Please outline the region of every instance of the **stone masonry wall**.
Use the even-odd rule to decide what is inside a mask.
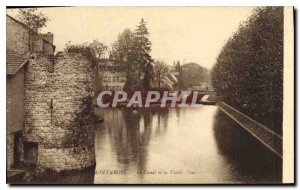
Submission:
[[[14,163],[13,164],[14,158],[14,135],[10,133],[7,133],[6,141],[7,143],[7,147],[6,151],[7,155],[7,168],[10,169],[12,167]]]
[[[38,143],[42,142],[44,138],[48,138],[42,131],[47,131],[51,124],[50,102],[49,99],[51,97],[51,93],[48,89],[50,88],[50,84],[53,73],[48,72],[48,66],[50,63],[46,56],[39,54],[33,59],[31,59],[26,69],[25,76],[25,98],[24,102],[25,112],[25,122],[24,135],[25,141]]]
[[[68,54],[64,53],[59,55],[53,60],[44,55],[37,55],[35,59],[30,61],[26,74],[25,93],[25,112],[26,110],[24,136],[26,141],[38,143],[38,161],[37,165],[44,168],[49,168],[57,171],[75,169],[81,169],[95,164],[94,135],[94,128],[90,118],[89,106],[87,101],[88,97],[92,96],[93,84],[93,72],[91,63],[83,56],[79,54]]]

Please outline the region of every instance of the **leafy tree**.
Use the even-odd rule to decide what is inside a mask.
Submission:
[[[232,104],[279,133],[282,133],[282,112],[283,90],[283,7],[260,7],[255,9],[249,20],[241,25],[238,30],[227,42],[221,51],[212,70],[212,83],[216,91],[222,96],[224,100]]]
[[[115,67],[117,72],[121,72],[126,78],[125,88],[126,88],[131,86],[140,85],[140,79],[138,74],[139,72],[139,66],[135,56],[134,49],[134,33],[129,29],[125,29],[118,37],[117,41],[113,44],[111,54],[114,61]]]
[[[38,32],[39,29],[46,26],[46,23],[51,20],[47,17],[47,15],[42,13],[42,11],[38,11],[38,9],[36,8],[21,8],[18,10],[18,14],[17,16],[19,20],[25,24],[31,29],[36,32]]]
[[[175,69],[177,73],[178,71],[178,76],[177,80],[178,80],[177,88],[181,90],[184,89],[183,76],[183,68],[180,62],[178,60],[175,65]]]
[[[199,86],[203,83],[209,83],[209,70],[195,63],[189,63],[182,66],[181,77],[181,79],[183,84],[182,87],[185,88],[189,88],[195,86]]]
[[[151,43],[149,39],[148,40],[149,34],[145,22],[142,18],[141,21],[137,27],[134,33],[129,30],[130,29],[125,29],[119,36],[117,41],[113,44],[112,51],[112,55],[114,62],[118,67],[119,71],[123,72],[126,78],[125,88],[132,86],[143,86],[144,89],[150,89],[150,84],[152,77],[153,71],[153,67],[152,63],[153,61],[150,54],[151,50]]]
[[[93,42],[89,44],[89,46],[93,51],[97,59],[100,59],[104,54],[105,56],[105,54],[108,49],[108,47],[102,43],[100,42],[98,41],[100,40],[94,40]]]
[[[166,75],[168,71],[168,67],[167,67],[166,63],[165,63],[162,61],[155,61],[154,64],[154,83],[157,84],[158,88],[160,88],[164,78]]]

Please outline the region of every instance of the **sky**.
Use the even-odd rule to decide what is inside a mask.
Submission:
[[[96,39],[110,47],[124,29],[128,28],[134,31],[142,17],[146,21],[148,30],[150,34],[149,38],[152,43],[152,50],[151,52],[152,58],[166,62],[168,65],[172,65],[174,60],[178,60],[183,63],[195,62],[209,69],[215,64],[217,56],[229,37],[237,30],[239,25],[249,17],[254,7],[63,7],[57,8],[43,8],[43,13],[48,15],[51,20],[47,24],[47,26],[41,29],[41,33],[52,32],[54,35],[54,44],[56,47],[56,51],[62,51],[69,40],[73,44],[87,42],[91,42]],[[8,14],[16,18],[17,10],[6,10]]]

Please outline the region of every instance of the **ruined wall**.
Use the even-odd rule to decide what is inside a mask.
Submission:
[[[93,83],[93,72],[91,63],[83,56],[79,54],[61,54],[51,60],[46,55],[38,55],[35,59],[30,61],[26,74],[25,93],[25,108],[26,112],[24,137],[27,142],[34,142],[38,143],[38,166],[52,169],[57,171],[84,168],[95,164],[94,135],[94,127],[92,123],[89,106],[88,97],[92,95]]]
[[[25,72],[25,99],[24,103],[25,111],[25,122],[24,135],[25,141],[32,142],[41,142],[46,136],[42,132],[50,127],[51,123],[51,119],[49,101],[51,94],[48,89],[51,88],[49,84],[51,81],[52,73],[48,72],[48,66],[50,63],[46,56],[39,54],[35,56],[35,58],[30,60]]]

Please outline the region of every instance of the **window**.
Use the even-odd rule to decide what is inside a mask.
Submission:
[[[36,164],[38,159],[38,143],[30,142],[24,142],[24,162],[30,164]]]

